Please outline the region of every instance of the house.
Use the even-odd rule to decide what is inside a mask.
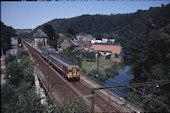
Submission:
[[[91,42],[86,40],[83,40],[83,38],[79,38],[79,40],[77,40],[78,46],[79,44],[79,49],[85,49],[86,51],[90,48],[91,44]]]
[[[92,35],[84,34],[85,33],[81,33],[76,36],[77,42],[79,46],[78,50],[79,49],[82,50],[83,49],[87,51],[89,50],[91,45]]]
[[[61,49],[63,50],[68,48],[72,46],[78,47],[78,44],[72,40],[70,39],[65,40],[62,44],[61,42]]]
[[[99,39],[93,38],[91,41],[92,44],[97,43],[114,43],[115,41],[115,39],[111,39],[105,38]]]
[[[92,51],[94,51],[99,52],[101,55],[106,56],[111,55],[111,60],[114,61],[120,62],[120,60],[119,55],[120,55],[122,51],[122,47],[121,47],[120,43],[94,43],[94,45],[93,43],[91,47]]]
[[[76,35],[76,39],[78,40],[87,41],[91,41],[93,39],[92,35],[87,34],[83,33],[78,33],[80,34]]]
[[[45,47],[47,44],[47,35],[40,29],[38,29],[36,33],[33,34],[34,42],[35,46],[39,45],[38,44],[38,43],[42,43]]]
[[[11,37],[11,45],[16,46],[18,43],[18,41],[16,37]]]

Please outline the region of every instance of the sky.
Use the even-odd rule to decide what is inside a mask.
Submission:
[[[170,1],[168,0],[132,0],[134,1],[128,0],[114,0],[94,1],[88,0],[90,1],[61,1],[57,2],[53,1],[49,2],[45,1],[29,2],[24,1],[16,2],[11,2],[13,1],[8,2],[2,1],[1,4],[1,20],[4,24],[8,26],[12,26],[15,29],[19,29],[36,28],[36,27],[54,19],[69,18],[80,16],[84,14],[88,14],[92,15],[99,14],[104,14],[108,15],[112,14],[116,14],[121,13],[119,14],[133,13],[137,11],[139,9],[146,10],[150,8],[151,7],[160,7],[162,3],[163,4],[165,5],[170,3]]]

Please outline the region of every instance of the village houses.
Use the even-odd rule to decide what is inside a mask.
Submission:
[[[120,62],[121,60],[120,54],[122,53],[122,47],[120,43],[115,43],[115,39],[111,39],[103,38],[99,40],[96,39],[92,37],[92,35],[81,33],[77,35],[76,36],[76,40],[72,40],[68,39],[64,41],[61,45],[61,48],[64,49],[65,49],[71,46],[71,45],[77,47],[77,49],[81,50],[82,51],[87,51],[98,52],[104,57],[110,56],[110,58],[113,62],[117,61],[115,62]]]
[[[119,57],[122,51],[122,47],[121,47],[120,43],[93,43],[91,47],[92,51],[99,52],[102,56],[107,57],[105,56],[110,56],[110,58],[113,62],[117,61],[115,62],[120,62],[121,60],[121,58]]]
[[[68,48],[72,46],[77,47],[78,47],[78,46],[77,42],[74,41],[70,39],[65,40],[63,43],[61,43],[60,47],[61,45],[61,50],[67,49]]]

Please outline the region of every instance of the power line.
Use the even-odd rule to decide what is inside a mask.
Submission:
[[[138,90],[133,87],[128,87],[135,91],[151,99],[153,99],[153,100],[163,104],[169,107],[170,106],[166,104],[161,101],[160,101],[156,98],[151,97],[146,94],[142,94],[144,93]],[[114,90],[114,91],[119,93],[120,95],[120,93],[124,95],[129,98],[130,98],[132,97],[128,96],[127,95],[120,92],[116,90]],[[143,107],[144,107],[143,104],[142,104],[138,102],[134,102]],[[121,83],[124,81],[121,82],[121,80],[118,81],[114,80],[110,80],[113,81]],[[117,78],[117,80],[118,80],[118,79]],[[152,107],[153,109],[153,106]]]
[[[110,86],[106,87],[92,88],[91,90],[95,91],[98,90],[106,89],[111,88],[122,88],[135,87],[141,86],[154,85],[162,84],[166,84],[170,83],[170,80],[166,80],[168,81],[164,81],[150,82],[137,83],[126,85]]]
[[[168,106],[170,106],[166,104],[156,98],[151,97],[146,94],[145,94],[139,90],[136,89],[132,87],[128,87],[135,91],[143,95],[147,95],[145,96],[148,97],[159,102],[164,104]],[[170,102],[170,101],[166,100],[163,100],[169,102]],[[122,81],[120,83],[124,82],[121,80],[118,81]],[[118,79],[117,78],[117,80],[118,80]]]
[[[92,101],[91,112],[93,113],[94,111],[94,105],[95,91],[100,90],[106,89],[121,88],[135,87],[142,86],[153,85],[162,84],[166,84],[170,83],[170,80],[166,80],[168,81],[161,81],[153,82],[149,82],[137,83],[126,85],[111,86],[110,86],[95,88],[91,88],[91,93],[93,96],[92,97]]]

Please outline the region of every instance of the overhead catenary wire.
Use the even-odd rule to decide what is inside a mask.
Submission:
[[[95,88],[91,88],[91,94],[93,95],[92,99],[92,103],[91,112],[93,113],[94,111],[94,99],[95,101],[94,97],[95,98],[94,94],[95,96],[95,91],[100,90],[108,89],[115,88],[126,88],[124,87],[128,88],[130,86],[131,87],[135,87],[147,85],[163,84],[165,84],[170,83],[170,80],[166,81],[161,81],[155,82],[151,82],[137,83],[128,85],[124,85],[110,86]]]
[[[157,101],[158,102],[163,103],[165,105],[169,106],[170,108],[170,106],[164,103],[156,98],[151,97],[146,94],[142,94],[144,93],[132,87],[128,87],[130,88],[141,94],[146,96],[147,97]],[[121,80],[120,80],[119,79],[120,83],[124,82]],[[164,101],[170,102],[170,101],[166,100]]]
[[[134,88],[128,87],[130,88],[141,94],[143,94],[141,91],[137,90]],[[113,90],[116,92],[122,95],[127,96],[127,95],[120,92],[116,90]],[[139,104],[137,105],[144,106],[142,103],[138,102],[135,103]],[[123,83],[115,80],[114,80],[110,80],[112,81],[120,83]],[[130,96],[129,98],[131,98]],[[146,94],[145,93],[145,95],[146,95]],[[154,98],[153,97],[153,99],[154,99]],[[152,107],[153,107],[153,106],[152,105]]]

